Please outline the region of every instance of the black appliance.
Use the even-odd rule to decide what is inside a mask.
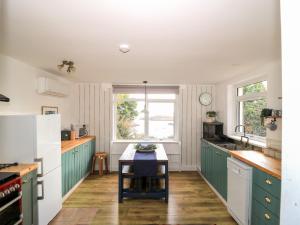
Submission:
[[[69,130],[62,130],[61,133],[61,140],[63,141],[72,139],[71,138],[71,131]]]
[[[4,164],[0,164],[0,170],[5,168],[13,166],[17,166],[19,164],[17,163],[8,163]]]
[[[207,140],[215,141],[224,139],[223,128],[223,123],[219,122],[203,122],[203,138]]]
[[[10,100],[9,98],[1,94],[0,95],[0,101],[7,102],[11,101]]]
[[[15,225],[22,224],[23,220],[21,219],[23,218],[22,211],[22,198],[21,183],[21,179],[16,173],[6,172],[0,172],[0,224],[3,225]]]

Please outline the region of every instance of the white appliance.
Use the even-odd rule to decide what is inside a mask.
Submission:
[[[60,134],[61,124],[59,115],[0,115],[0,163],[11,163],[15,162],[28,163],[36,162],[39,164],[38,173],[38,209],[39,225],[47,225],[56,215],[60,211],[62,207],[61,180],[61,139]]]
[[[38,80],[38,87],[37,89],[39,94],[56,96],[60,97],[64,97],[69,95],[70,93],[70,86],[60,81],[45,77],[39,77]]]
[[[239,225],[251,225],[251,214],[252,180],[252,168],[245,164],[240,161],[233,158],[227,158],[228,181],[227,206],[229,212]]]

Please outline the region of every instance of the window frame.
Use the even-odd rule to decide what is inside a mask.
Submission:
[[[170,142],[177,142],[178,140],[178,120],[179,122],[178,115],[178,94],[173,93],[171,94],[175,94],[175,99],[149,99],[148,95],[149,95],[147,92],[146,96],[146,103],[145,101],[147,112],[149,107],[149,103],[173,103],[174,105],[174,112],[173,116],[174,120],[173,119],[174,124],[173,129],[174,134],[174,138],[170,139],[162,139],[150,138],[149,135],[149,112],[145,113],[144,128],[144,133],[145,135],[143,139],[117,139],[116,132],[116,122],[117,116],[116,103],[116,99],[115,97],[117,93],[116,92],[113,96],[113,141],[116,142],[128,142],[133,141],[131,142],[145,141],[149,142],[153,141]],[[144,102],[145,98],[128,98],[127,101],[140,101]],[[163,94],[168,94],[166,93],[160,93]]]
[[[237,125],[241,124],[240,121],[240,102],[245,101],[252,101],[262,99],[266,99],[267,102],[268,96],[268,80],[266,76],[261,76],[261,77],[250,80],[236,84],[233,89],[234,93],[235,100],[234,102],[235,114],[234,119],[235,117],[235,123],[233,124]],[[239,96],[238,95],[238,88],[240,88],[249,85],[261,82],[264,82],[262,81],[267,81],[267,91],[256,93],[250,93],[245,95]],[[266,141],[266,137],[256,135],[248,133],[246,133],[246,136],[251,140],[252,140],[265,143]],[[231,133],[235,136],[242,136],[244,132],[238,132],[240,131],[235,132],[235,128],[234,126]]]

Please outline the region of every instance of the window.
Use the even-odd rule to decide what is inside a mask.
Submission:
[[[266,101],[267,93],[267,81],[260,81],[252,83],[242,86],[238,86],[236,89],[237,103],[237,124],[244,125],[246,134],[251,138],[256,139],[266,138],[266,128],[261,124],[261,120],[260,116],[262,109],[267,107],[267,99]],[[243,128],[241,126],[237,132],[243,132]]]
[[[156,140],[174,140],[177,138],[176,125],[176,118],[177,96],[178,88],[162,87],[147,87],[147,94],[145,94],[144,86],[114,86],[114,96],[113,94],[114,102],[114,136],[115,140],[139,140],[143,139]]]

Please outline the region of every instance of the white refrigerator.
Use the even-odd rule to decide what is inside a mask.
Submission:
[[[24,163],[30,163],[35,162],[39,164],[38,173],[38,209],[39,225],[47,225],[57,214],[61,210],[62,206],[61,181],[61,127],[60,115],[0,115],[0,163],[11,163],[15,162]]]

